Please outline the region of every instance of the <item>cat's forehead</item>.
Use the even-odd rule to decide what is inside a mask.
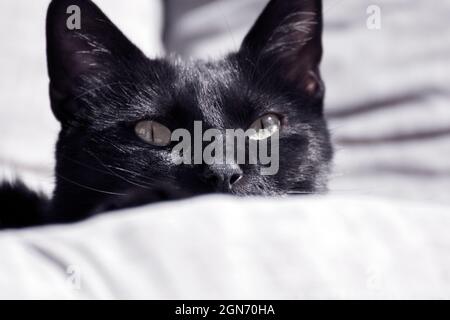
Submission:
[[[196,79],[202,81],[206,80],[214,82],[222,82],[228,80],[233,80],[239,76],[239,70],[240,72],[239,64],[233,59],[227,57],[215,60],[210,60],[192,59],[184,60],[180,58],[174,58],[170,59],[171,64],[182,80],[191,81]]]
[[[187,61],[175,60],[173,65],[176,75],[176,86],[180,95],[178,99],[188,101],[201,113],[203,120],[215,127],[223,127],[226,120],[235,109],[241,105],[246,98],[246,93],[245,84],[242,80],[242,75],[237,63],[225,58],[220,60],[214,61],[193,60]]]

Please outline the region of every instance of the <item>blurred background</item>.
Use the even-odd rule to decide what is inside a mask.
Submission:
[[[335,165],[330,184],[331,192],[337,194],[359,194],[392,197],[399,199],[450,203],[450,26],[450,1],[398,0],[362,1],[340,0],[324,0],[324,55],[322,70],[327,89],[326,110],[336,147]],[[48,83],[45,53],[45,15],[49,0],[1,0],[0,5],[0,177],[22,177],[32,187],[51,192],[53,185],[53,151],[59,127],[50,110],[48,98]],[[176,53],[185,58],[216,58],[238,48],[244,36],[268,1],[264,0],[95,0],[104,12],[151,58],[168,53]]]

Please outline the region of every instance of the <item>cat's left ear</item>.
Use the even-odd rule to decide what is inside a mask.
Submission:
[[[298,90],[311,96],[322,98],[324,94],[324,87],[320,76],[319,67],[322,55],[322,5],[321,0],[271,0],[250,31],[245,38],[240,51],[258,67],[263,68],[265,72],[276,73],[283,79],[294,85]]]
[[[46,34],[47,38],[47,58],[50,83],[50,94],[52,109],[58,120],[63,121],[73,116],[76,111],[72,101],[80,92],[86,81],[92,81],[92,79],[101,79],[108,81],[107,77],[114,70],[114,66],[118,64],[125,64],[129,61],[145,58],[144,54],[134,45],[126,37],[91,0],[53,0],[49,6],[47,14]]]

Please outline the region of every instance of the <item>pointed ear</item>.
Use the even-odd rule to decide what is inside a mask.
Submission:
[[[290,82],[299,90],[311,96],[322,98],[325,90],[320,76],[319,67],[322,55],[322,7],[321,0],[271,0],[250,31],[243,41],[241,51],[258,66],[276,73],[283,79]]]
[[[53,0],[48,7],[46,31],[47,39],[47,58],[50,81],[50,96],[52,109],[56,117],[61,121],[70,116],[74,107],[71,100],[79,94],[84,82],[91,77],[107,77],[114,64],[133,59],[144,57],[141,51],[130,42],[122,33],[105,15],[96,5],[89,0]]]

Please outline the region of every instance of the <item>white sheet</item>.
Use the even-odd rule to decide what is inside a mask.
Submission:
[[[112,213],[77,225],[45,228],[20,232],[8,232],[0,235],[0,298],[103,298],[196,299],[268,299],[419,298],[450,298],[450,222],[449,207],[407,202],[395,202],[369,197],[335,197],[330,196],[279,200],[237,199],[222,197],[209,197]]]

